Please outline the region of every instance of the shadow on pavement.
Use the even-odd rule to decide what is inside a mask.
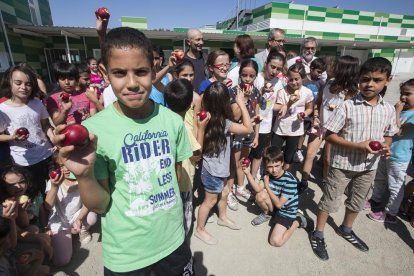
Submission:
[[[207,275],[208,271],[207,268],[204,266],[203,261],[203,252],[197,251],[195,252],[194,253],[194,271],[195,275],[202,276],[215,276],[212,274]]]

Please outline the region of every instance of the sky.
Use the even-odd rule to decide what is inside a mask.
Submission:
[[[111,14],[109,27],[112,28],[121,26],[120,16],[131,16],[146,17],[148,22],[148,29],[172,29],[176,27],[194,27],[198,28],[208,25],[215,25],[216,21],[221,21],[230,18],[236,14],[237,0],[183,0],[179,1],[175,0],[89,0],[49,0],[54,26],[94,27],[95,23],[95,18],[94,11],[101,6],[107,7]],[[396,0],[392,1],[382,0],[295,0],[293,3],[325,7],[331,7],[338,6],[344,9],[401,14],[410,15],[414,15],[414,0]],[[268,0],[239,0],[240,8],[254,8],[272,2]],[[280,0],[276,2],[292,2],[288,1]]]

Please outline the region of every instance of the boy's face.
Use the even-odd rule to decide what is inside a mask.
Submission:
[[[61,77],[58,79],[58,83],[61,89],[65,92],[72,94],[73,91],[75,91],[77,81],[75,77]]]
[[[90,84],[90,74],[86,72],[84,72],[80,74],[79,82],[79,86],[82,87],[88,87]]]
[[[283,170],[283,162],[279,161],[273,162],[275,161],[270,161],[266,163],[266,169],[269,174],[274,177],[278,177],[282,174]]]
[[[376,71],[374,72],[369,72],[365,73],[360,76],[359,87],[361,95],[367,100],[373,99],[373,98],[377,97],[380,93],[389,84],[390,80],[386,73]]]
[[[312,69],[311,67],[310,72],[310,76],[312,80],[316,80],[319,79],[322,73],[322,70],[320,69]]]
[[[128,47],[124,47],[122,48],[113,48],[110,50],[107,67],[101,66],[101,68],[107,79],[110,83],[116,96],[121,103],[125,106],[132,109],[140,109],[147,103],[152,87],[152,81],[155,76],[152,65],[147,56],[141,49]]]

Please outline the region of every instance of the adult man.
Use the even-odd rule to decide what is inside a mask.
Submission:
[[[206,79],[205,68],[206,57],[203,53],[202,48],[204,43],[203,39],[203,35],[200,30],[196,29],[189,29],[187,33],[187,43],[189,47],[188,51],[186,52],[185,57],[190,60],[194,67],[194,73],[195,73],[193,82],[194,88],[197,92],[201,82]]]
[[[310,65],[313,60],[317,58],[315,55],[318,44],[316,38],[312,37],[308,37],[303,40],[301,47],[301,55],[293,58],[287,61],[287,66],[289,67],[294,64],[297,60],[301,60],[301,61],[305,68],[307,74],[311,73],[310,72]],[[327,76],[326,72],[323,72],[321,76],[321,80],[326,81],[327,77]]]
[[[264,63],[265,63],[270,50],[276,47],[283,47],[285,40],[285,31],[279,28],[273,28],[273,29],[269,31],[268,36],[267,48],[263,51],[260,52],[255,55],[256,60],[261,63],[261,67],[263,67]]]

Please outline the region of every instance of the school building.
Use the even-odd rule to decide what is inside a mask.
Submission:
[[[286,30],[287,50],[300,51],[300,44],[304,37],[315,36],[319,42],[318,56],[350,54],[358,57],[362,60],[372,56],[383,56],[393,61],[394,73],[405,72],[414,72],[414,16],[358,11],[274,2],[250,10],[240,10],[237,16],[221,22],[217,22],[215,26],[201,29],[204,34],[206,52],[216,49],[222,49],[232,54],[233,43],[237,35],[247,33],[253,37],[258,52],[265,47],[268,30],[277,27]],[[50,7],[49,0],[0,0],[0,77],[9,66],[22,62],[27,62],[48,82],[53,82],[52,64],[57,60],[67,60],[71,62],[83,62],[87,56],[100,57],[100,50],[95,28],[64,26],[54,26]],[[175,48],[186,48],[185,39],[188,28],[175,28],[171,30],[147,30],[148,23],[145,17],[122,16],[121,25],[139,28],[155,43],[161,46],[165,51],[166,56]]]

